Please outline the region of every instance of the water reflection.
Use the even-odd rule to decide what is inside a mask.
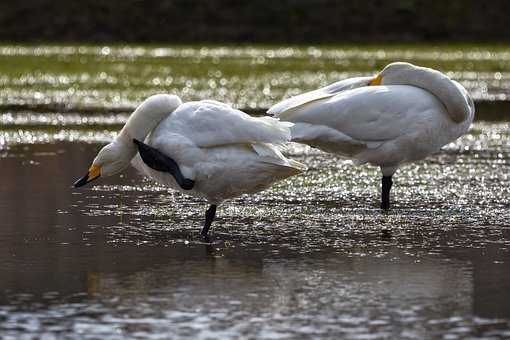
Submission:
[[[388,214],[380,214],[373,196],[377,186],[374,169],[361,172],[310,149],[293,146],[288,152],[311,165],[309,174],[283,183],[260,195],[243,197],[221,208],[213,233],[213,244],[205,244],[198,238],[204,205],[202,201],[189,198],[144,181],[131,170],[122,177],[106,179],[94,187],[79,191],[71,188],[72,181],[85,170],[99,145],[63,142],[54,144],[13,145],[1,154],[2,176],[0,180],[0,254],[2,273],[0,284],[0,330],[9,337],[24,334],[94,337],[183,337],[294,336],[365,337],[510,336],[510,307],[501,301],[510,301],[509,254],[508,202],[504,184],[509,179],[492,165],[500,159],[484,153],[484,149],[461,154],[455,146],[417,168],[405,168],[399,175],[397,209]],[[496,143],[507,160],[507,146],[500,140],[488,139],[488,150],[494,150]],[[474,170],[470,177],[484,176],[474,185],[463,172]],[[449,155],[455,155],[456,163],[449,168]],[[432,184],[416,179],[434,177]],[[469,146],[469,135],[461,144]],[[444,183],[440,189],[434,183]]]

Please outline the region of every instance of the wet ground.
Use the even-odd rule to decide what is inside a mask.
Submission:
[[[354,167],[348,162],[300,145],[291,145],[286,153],[311,167],[307,173],[289,179],[260,194],[229,201],[219,208],[209,245],[198,237],[207,205],[202,201],[175,193],[146,180],[132,170],[79,190],[70,185],[85,172],[99,147],[114,136],[128,114],[101,113],[94,110],[105,99],[106,112],[129,106],[148,92],[162,89],[143,86],[129,92],[126,88],[85,81],[75,88],[65,84],[66,52],[44,49],[4,47],[1,53],[9,60],[8,50],[50,64],[61,52],[64,62],[55,66],[56,79],[36,75],[32,83],[15,84],[16,67],[2,76],[0,123],[0,338],[78,338],[82,339],[165,338],[350,338],[354,339],[397,338],[493,339],[510,338],[510,126],[502,110],[500,122],[477,121],[468,134],[427,160],[400,168],[393,181],[393,209],[385,214],[378,209],[380,172],[371,166]],[[479,99],[489,100],[508,93],[508,51],[496,49],[477,55],[473,47],[466,52],[445,54],[443,67],[458,68],[449,62],[463,56],[477,83],[471,83]],[[142,57],[145,52],[156,59],[173,50],[116,49],[106,51],[114,61]],[[268,54],[271,50],[230,50],[232,65],[252,62],[242,53]],[[361,50],[352,60],[377,60],[384,55]],[[306,57],[315,50],[297,49],[292,53],[303,60],[303,69],[311,66]],[[333,49],[322,51],[317,62],[337,61]],[[222,58],[221,49],[204,51],[206,58]],[[73,105],[49,112],[33,112],[57,107],[67,100]],[[243,106],[242,95],[234,90],[233,105]],[[285,65],[284,50],[271,52],[281,59],[276,67]],[[487,91],[483,93],[483,74],[492,79]],[[266,101],[245,94],[258,108]],[[182,55],[203,52],[193,48],[178,50]],[[424,61],[428,54],[417,51],[411,57]],[[100,48],[82,47],[85,55],[89,50],[103,53]],[[72,110],[75,104],[90,114]],[[175,87],[185,95],[186,84]],[[304,90],[304,85],[298,82],[294,90]],[[23,72],[38,75],[30,67]],[[476,68],[483,63],[486,74]],[[328,72],[324,82],[336,75]],[[459,74],[472,74],[459,68]],[[221,95],[220,87],[211,93]],[[82,85],[84,92],[73,92]],[[462,78],[466,87],[470,79]]]

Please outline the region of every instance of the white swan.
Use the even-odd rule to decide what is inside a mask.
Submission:
[[[381,208],[388,209],[392,177],[400,164],[422,159],[464,134],[470,126],[474,117],[474,104],[468,93],[460,84],[438,71],[401,62],[388,64],[376,77],[362,77],[343,80],[320,89],[299,95],[280,102],[269,109],[268,113],[277,116],[281,120],[296,123],[291,129],[293,141],[303,143],[353,160],[358,164],[368,163],[380,167],[383,175],[382,182]]]
[[[206,214],[206,219],[201,235],[206,236],[216,213],[216,206],[225,200],[247,193],[254,193],[267,188],[274,182],[296,174],[305,169],[304,165],[284,157],[277,146],[290,140],[289,123],[283,123],[271,117],[255,118],[222,103],[208,100],[184,103],[176,96],[163,94],[148,97],[132,114],[114,141],[102,148],[94,160],[86,175],[75,183],[75,187],[80,187],[101,176],[109,176],[124,170],[130,163],[142,173],[158,182],[185,193],[205,198],[211,205]]]

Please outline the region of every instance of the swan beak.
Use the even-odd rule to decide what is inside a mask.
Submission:
[[[381,85],[382,81],[382,76],[379,74],[373,78],[369,83],[369,86],[377,86]]]
[[[100,166],[94,165],[92,165],[89,169],[87,174],[75,182],[74,185],[75,188],[83,186],[88,183],[100,177],[101,171],[101,170]]]

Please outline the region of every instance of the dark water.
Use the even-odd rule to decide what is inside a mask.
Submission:
[[[363,339],[386,338],[510,338],[510,183],[509,172],[510,146],[507,123],[478,123],[470,134],[426,161],[402,168],[395,177],[393,210],[384,214],[377,209],[379,175],[376,168],[365,167],[355,168],[338,159],[300,146],[290,147],[289,155],[310,165],[309,172],[286,181],[261,194],[230,201],[220,208],[209,245],[198,238],[206,203],[158,187],[130,170],[121,177],[108,178],[84,190],[71,189],[72,181],[84,173],[100,145],[69,141],[74,138],[43,137],[46,132],[33,132],[39,138],[16,137],[16,131],[4,132],[5,145],[1,153],[0,200],[0,337],[5,338],[184,338],[305,338],[314,337]]]

